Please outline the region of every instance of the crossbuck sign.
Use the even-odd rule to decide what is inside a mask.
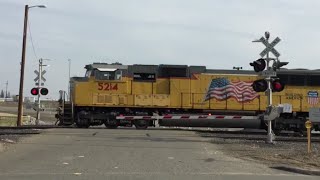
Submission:
[[[266,47],[260,54],[261,57],[264,57],[268,52],[272,52],[274,55],[275,56],[278,58],[280,55],[280,53],[274,48],[276,44],[277,44],[282,40],[278,37],[275,39],[269,44],[269,42],[263,37],[262,36],[259,40],[259,42],[262,42]]]
[[[34,80],[36,83],[39,79],[39,71],[35,70],[34,72],[37,76]],[[43,76],[46,72],[44,69],[41,74],[41,79],[44,83],[46,80]]]

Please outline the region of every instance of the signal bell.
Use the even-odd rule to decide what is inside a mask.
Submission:
[[[265,60],[261,58],[262,59],[259,59],[249,64],[254,67],[254,71],[257,72],[263,71],[265,69],[266,65],[266,64]]]

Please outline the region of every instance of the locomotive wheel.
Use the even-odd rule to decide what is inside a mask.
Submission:
[[[138,129],[147,129],[148,125],[148,121],[144,120],[136,120],[134,123],[134,124],[137,130]]]
[[[114,129],[118,128],[118,126],[119,124],[115,118],[116,117],[110,116],[112,117],[108,117],[108,118],[104,123],[105,126],[109,129]]]
[[[84,124],[79,125],[81,124],[76,124],[78,128],[89,128],[91,126],[87,124],[88,125],[82,125]]]
[[[90,127],[89,120],[81,120],[80,122],[78,121],[76,122],[76,126],[79,128],[89,128]]]

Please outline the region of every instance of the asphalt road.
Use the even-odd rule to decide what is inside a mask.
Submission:
[[[10,146],[7,151],[0,153],[0,179],[31,179],[35,180],[64,179],[146,179],[150,180],[161,179],[179,179],[183,180],[192,179],[238,179],[242,180],[259,179],[279,179],[283,180],[308,179],[318,179],[319,177],[306,176],[273,169],[261,164],[242,160],[227,156],[221,151],[221,145],[216,145],[210,142],[210,138],[203,138],[190,131],[176,130],[151,130],[117,129],[113,130],[107,129],[49,129],[40,134],[24,138],[17,144]]]

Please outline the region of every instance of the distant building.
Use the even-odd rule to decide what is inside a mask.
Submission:
[[[12,98],[0,98],[0,102],[13,102],[15,100]]]
[[[34,103],[36,99],[35,97],[24,97],[24,102],[30,102]]]

